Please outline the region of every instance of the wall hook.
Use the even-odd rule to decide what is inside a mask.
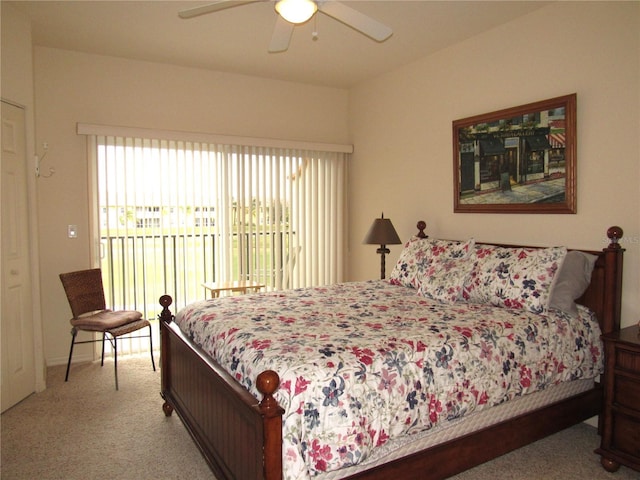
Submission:
[[[43,147],[44,152],[43,152],[42,156],[35,155],[35,171],[36,177],[49,178],[55,173],[55,169],[53,167],[49,167],[49,174],[41,174],[41,165],[47,155],[48,151],[48,143],[44,142]]]

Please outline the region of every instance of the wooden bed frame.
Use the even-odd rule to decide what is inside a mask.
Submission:
[[[191,342],[178,328],[168,307],[172,304],[171,296],[165,295],[159,299],[164,311],[159,315],[161,327],[161,395],[164,400],[163,409],[167,417],[176,411],[218,480],[232,479],[247,480],[259,479],[276,480],[282,478],[282,410],[272,395],[278,387],[279,379],[275,372],[267,371],[259,374],[256,384],[263,397],[260,402],[202,350]],[[600,414],[603,397],[602,386],[597,384],[593,389],[531,412],[373,468],[346,478],[376,480],[393,478],[414,479],[442,479],[456,474]],[[606,233],[611,242],[602,252],[587,251],[598,256],[590,285],[579,302],[596,312],[603,334],[620,329],[623,251],[618,242],[623,233],[620,227],[610,227]],[[424,236],[424,222],[419,222],[420,233]]]

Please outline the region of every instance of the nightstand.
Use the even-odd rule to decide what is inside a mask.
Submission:
[[[607,334],[602,337],[605,349],[605,367],[606,371],[603,416],[601,425],[602,429],[601,447],[595,451],[601,456],[601,464],[608,471],[612,472],[617,470],[622,464],[640,472],[640,328],[635,325],[613,333]]]

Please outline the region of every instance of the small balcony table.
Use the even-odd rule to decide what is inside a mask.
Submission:
[[[218,298],[221,292],[235,292],[243,294],[247,293],[249,291],[256,292],[265,287],[265,284],[249,281],[240,280],[240,281],[210,282],[202,283],[202,287],[210,291],[211,298]]]

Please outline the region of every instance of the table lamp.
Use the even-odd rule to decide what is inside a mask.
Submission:
[[[385,245],[400,244],[402,243],[389,218],[384,218],[384,214],[382,213],[380,218],[376,218],[365,237],[363,241],[364,244],[375,244],[381,246],[375,251],[381,255],[381,279],[385,279],[385,255],[391,252]]]

